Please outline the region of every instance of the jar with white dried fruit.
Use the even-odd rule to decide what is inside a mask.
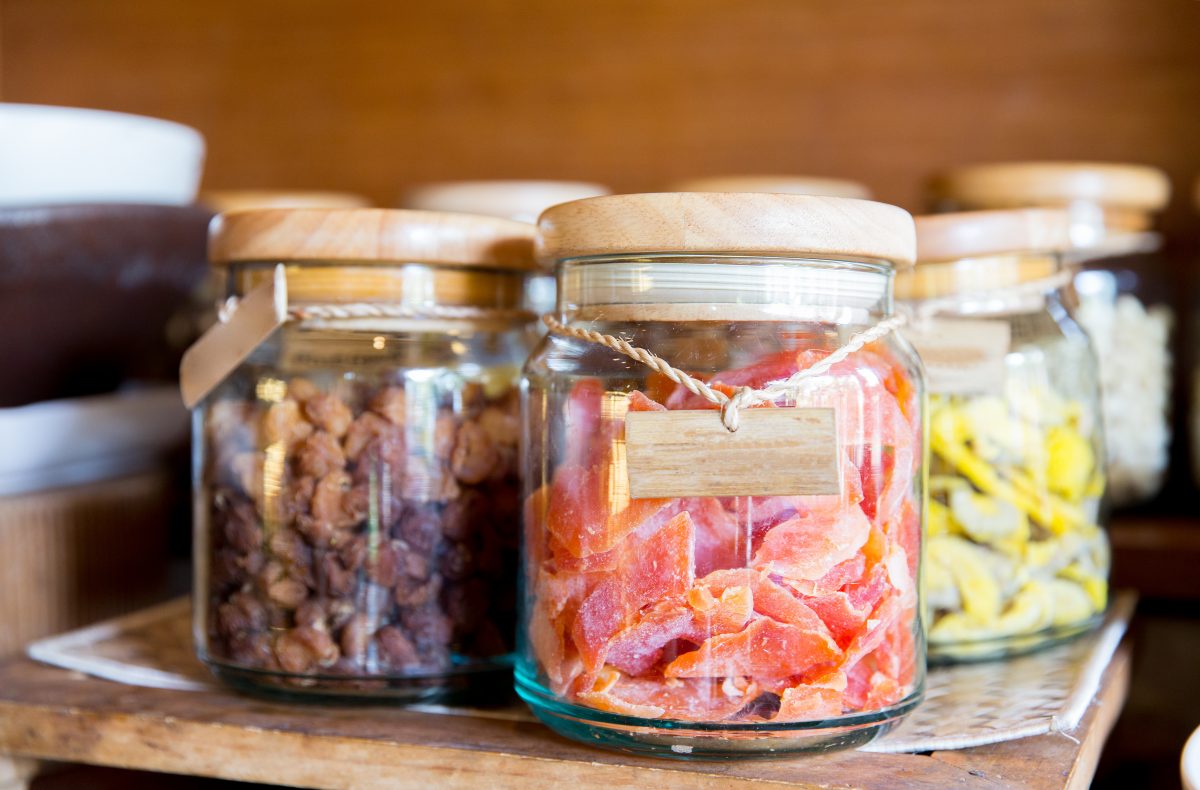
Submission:
[[[529,315],[521,310],[524,278],[532,262],[532,228],[522,223],[450,213],[361,210],[264,210],[223,215],[214,222],[209,245],[213,264],[226,269],[231,297],[221,331],[243,337],[263,290],[272,287],[281,325],[220,377],[195,410],[195,635],[199,656],[220,678],[243,689],[297,695],[411,700],[505,688],[514,633],[519,507],[517,476],[518,402],[515,386],[525,355]]]

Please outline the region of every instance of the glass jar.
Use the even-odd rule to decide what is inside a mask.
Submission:
[[[1166,206],[1170,184],[1163,171],[1140,165],[1044,162],[979,165],[951,171],[935,181],[935,192],[946,209],[995,209],[1028,206],[1064,207],[1070,214],[1072,247],[1064,260],[1076,271],[1073,313],[1092,338],[1099,360],[1107,447],[1108,493],[1112,506],[1129,506],[1151,499],[1162,489],[1168,471],[1171,438],[1172,334],[1177,310],[1160,235],[1153,230],[1153,217]]]
[[[195,560],[194,631],[199,657],[218,677],[241,689],[294,696],[413,700],[460,693],[475,695],[506,688],[514,637],[519,508],[517,465],[519,369],[528,352],[522,282],[532,262],[533,226],[486,217],[368,209],[274,209],[223,214],[213,223],[209,257],[227,274],[228,293],[242,300],[216,336],[236,325],[278,277],[285,279],[288,320],[241,359],[234,356],[194,414]]]
[[[864,201],[780,194],[661,194],[597,198],[553,207],[539,221],[540,254],[557,264],[560,321],[527,363],[521,392],[525,433],[523,583],[516,688],[542,721],[566,736],[627,751],[683,757],[774,754],[858,745],[887,729],[918,702],[924,690],[924,641],[917,586],[922,510],[922,379],[913,351],[890,329],[892,268],[913,256],[911,217],[898,208]],[[811,408],[743,408],[731,431],[729,396],[790,377],[816,364],[815,373],[756,405]],[[835,421],[804,451],[782,422],[824,407]],[[876,338],[821,372],[857,333],[874,328]],[[826,472],[820,487],[806,487],[804,471],[816,452]],[[678,367],[650,368],[617,338]],[[713,395],[693,394],[683,382],[706,381]]]
[[[915,316],[907,333],[925,362],[929,392],[930,477],[924,576],[931,660],[972,660],[1022,653],[1080,633],[1095,625],[1106,608],[1110,545],[1098,519],[1105,486],[1099,386],[1095,359],[1088,337],[1065,309],[1071,274],[1061,268],[1059,253],[1071,244],[1066,212],[1042,209],[945,214],[917,218],[918,265],[897,279],[896,295]]]

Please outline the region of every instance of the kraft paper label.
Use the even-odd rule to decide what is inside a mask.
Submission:
[[[215,324],[184,353],[180,368],[180,390],[185,405],[190,409],[198,404],[248,357],[255,349],[269,338],[287,319],[287,289],[284,266],[277,265],[271,278],[253,289],[241,300],[227,322]]]
[[[782,408],[742,409],[738,431],[727,431],[716,410],[683,410],[659,412],[629,412],[626,416],[626,453],[630,495],[635,498],[670,498],[690,496],[728,496],[819,495],[840,494],[842,476],[834,410],[829,408]]]
[[[925,367],[927,386],[930,393],[953,394],[964,394],[1002,391],[1006,375],[1005,360],[1011,344],[1011,331],[1008,322],[991,320],[935,319],[906,327],[902,331],[903,335],[916,349]]]

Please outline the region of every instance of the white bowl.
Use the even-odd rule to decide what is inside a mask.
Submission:
[[[115,112],[50,106],[0,103],[0,207],[76,203],[128,203],[184,206],[194,201],[202,173],[205,150],[204,137],[196,130],[175,122]]]
[[[1182,783],[1185,790],[1200,790],[1200,728],[1197,728],[1190,737],[1185,746],[1181,759],[1181,773]]]

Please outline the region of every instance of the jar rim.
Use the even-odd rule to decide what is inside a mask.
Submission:
[[[831,315],[839,311],[890,311],[892,268],[888,262],[782,256],[659,253],[648,255],[612,255],[579,257],[561,261],[558,268],[559,308],[574,311],[595,307],[620,307],[649,314],[672,315],[678,320],[717,320],[726,316],[771,315],[775,321],[818,306]]]

